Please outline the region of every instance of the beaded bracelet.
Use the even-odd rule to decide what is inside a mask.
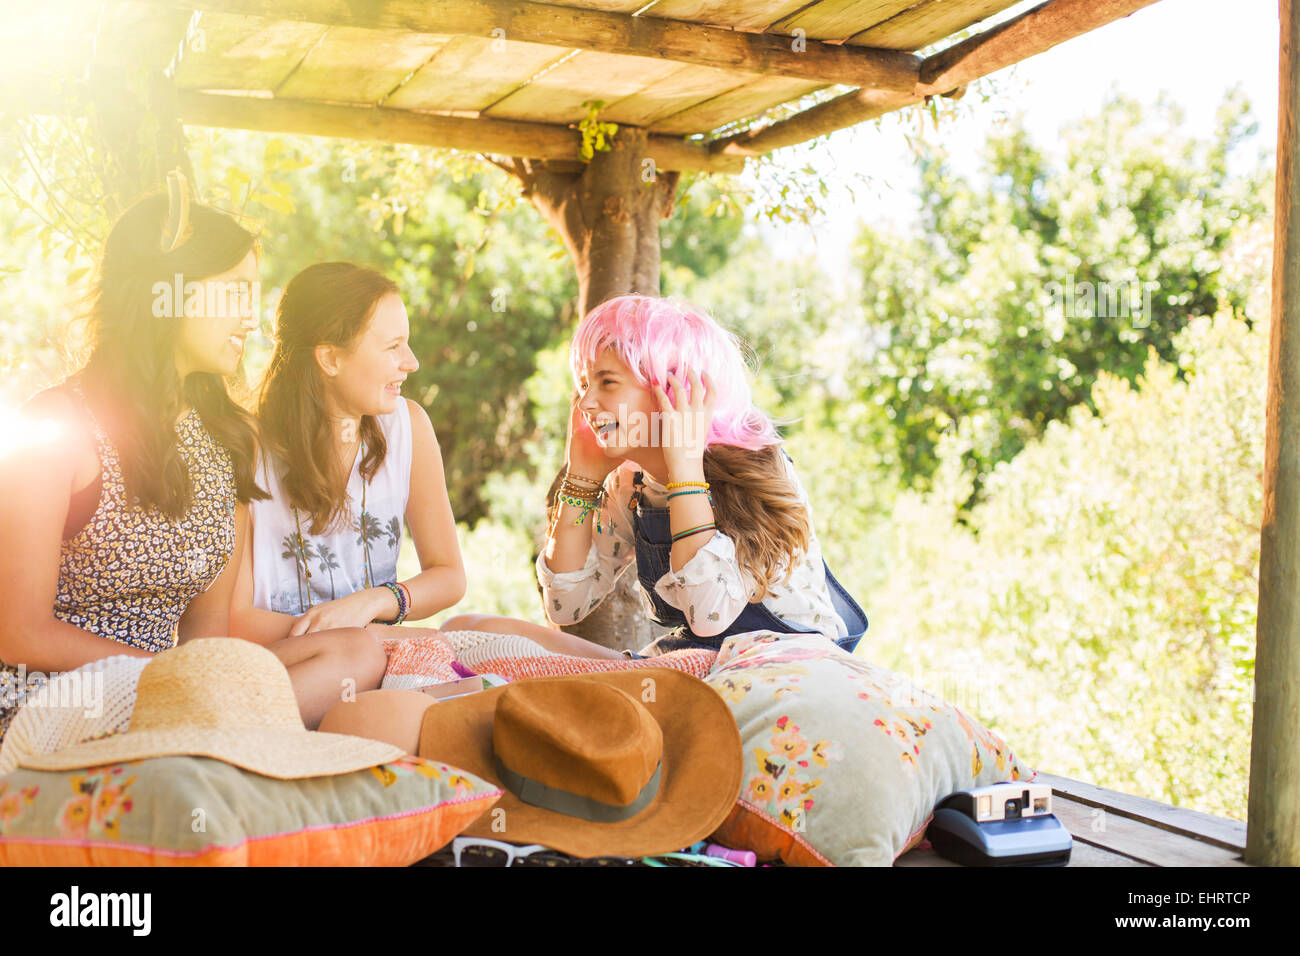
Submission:
[[[668,494],[665,498],[669,501],[676,497],[685,495],[704,494],[709,495],[709,503],[712,504],[712,499],[711,494],[707,488],[676,491]]]
[[[398,605],[398,615],[394,620],[387,622],[394,625],[401,624],[404,620],[409,609],[407,601],[402,591],[397,584],[386,582],[381,585],[388,589],[396,598]]]
[[[408,617],[413,609],[413,598],[408,586],[401,582],[396,582],[398,588],[402,591],[406,598],[406,611],[405,613]]]
[[[565,481],[572,480],[586,482],[595,487],[599,488],[603,485],[603,481],[579,475],[566,472]]]
[[[716,530],[716,523],[708,523],[702,525],[687,529],[672,535],[671,539],[674,543],[680,539],[706,531],[712,530]]]
[[[570,497],[591,501],[595,501],[599,499],[602,493],[601,489],[592,489],[584,488],[571,484],[566,480],[560,486],[559,492]]]
[[[670,482],[665,485],[665,488],[670,490],[675,488],[684,487],[699,487],[707,490],[710,486],[708,482],[685,481],[683,482]]]

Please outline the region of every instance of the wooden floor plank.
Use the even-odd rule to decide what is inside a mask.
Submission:
[[[1243,866],[1239,851],[1228,849],[1158,827],[1137,819],[1108,811],[1104,808],[1077,802],[1057,794],[1052,803],[1052,811],[1078,841],[1157,866]]]
[[[1153,826],[1232,850],[1244,851],[1246,843],[1246,823],[1164,804],[1157,801],[1109,790],[1090,784],[1046,773],[1040,772],[1034,781],[1049,784],[1056,793],[1068,796],[1072,801],[1106,809],[1107,816],[1120,815],[1144,821]]]
[[[1150,864],[1088,844],[1076,839],[1073,844],[1068,866],[1099,867],[1146,867]],[[931,848],[927,847],[912,850],[897,859],[894,866],[899,867],[949,867],[961,865],[942,857]]]

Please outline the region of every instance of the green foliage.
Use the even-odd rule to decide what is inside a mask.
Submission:
[[[611,143],[618,129],[618,124],[597,119],[599,112],[606,104],[599,99],[582,103],[585,114],[579,125],[582,140],[580,150],[580,156],[584,162],[588,162],[593,158],[596,151],[607,151],[612,148]]]
[[[855,252],[868,316],[886,340],[864,385],[895,429],[904,481],[923,484],[935,468],[939,437],[960,431],[970,439],[969,456],[976,467],[976,488],[995,463],[1006,461],[1076,404],[1089,403],[1092,386],[1104,371],[1135,382],[1152,347],[1164,361],[1177,362],[1176,338],[1191,316],[1214,313],[1222,305],[1240,318],[1259,275],[1227,277],[1221,273],[1222,254],[1243,226],[1266,214],[1268,170],[1261,164],[1243,176],[1229,175],[1232,149],[1253,130],[1244,99],[1231,93],[1220,110],[1218,130],[1204,143],[1183,135],[1179,110],[1161,101],[1151,117],[1135,101],[1117,97],[1098,115],[1062,133],[1063,156],[1048,156],[1017,123],[987,141],[982,168],[987,182],[978,186],[954,175],[938,147],[921,156],[922,236],[905,241],[865,227]]]
[[[1030,763],[1058,774],[1216,814],[1245,818],[1262,497],[1267,335],[1226,314],[1192,323],[1172,343],[1184,361],[1180,369],[1151,354],[1136,387],[1103,371],[1091,394],[1096,413],[1081,405],[988,477],[986,499],[961,518],[975,473],[962,459],[967,443],[955,436],[943,439],[932,491],[901,493],[894,511],[888,582],[869,605],[874,620],[865,654],[938,687],[957,688],[967,705],[996,726]]]

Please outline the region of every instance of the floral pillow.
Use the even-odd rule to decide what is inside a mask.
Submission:
[[[0,866],[51,866],[408,865],[438,850],[493,804],[503,792],[496,786],[447,765],[410,755],[397,761],[346,774],[293,780],[271,779],[207,757],[161,757],[73,771],[18,770],[0,778]]]
[[[755,632],[728,639],[707,681],[728,703],[740,730],[745,757],[739,804],[712,839],[733,848],[754,850],[760,859],[780,859],[795,865],[887,865],[921,840],[936,803],[955,791],[1005,780],[1029,779],[1033,777],[1000,738],[956,708],[925,693],[892,673],[845,652],[821,636]]]

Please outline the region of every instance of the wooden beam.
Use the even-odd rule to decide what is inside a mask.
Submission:
[[[969,82],[1011,65],[1150,5],[1158,0],[1049,0],[1022,15],[929,57],[921,64],[918,85],[905,93],[875,89],[859,89],[776,123],[714,142],[714,151],[744,156],[761,155],[774,149],[799,143],[863,122],[923,100],[928,95],[958,95]]]
[[[1063,42],[1130,15],[1158,0],[1050,0],[1021,15],[948,48],[926,59],[921,68],[919,93],[939,93],[957,87],[1043,52]]]
[[[405,30],[416,33],[478,36],[666,60],[763,75],[783,76],[834,84],[904,91],[916,86],[920,61],[913,53],[844,46],[812,40],[737,31],[667,19],[520,0],[388,0],[376,3],[359,3],[354,0],[146,0],[156,5],[340,26]]]
[[[580,136],[577,131],[560,125],[482,118],[463,118],[375,107],[360,107],[273,98],[223,95],[180,91],[178,95],[181,118],[186,124],[402,143],[542,159],[579,160]],[[713,155],[706,147],[668,136],[649,136],[646,152],[659,170],[682,170],[739,173],[744,166],[744,157]]]
[[[1246,860],[1257,865],[1300,866],[1300,679],[1300,214],[1300,125],[1300,1],[1280,0],[1279,95],[1270,343],[1268,376],[1262,524]]]
[[[861,123],[920,101],[923,97],[908,93],[859,89],[800,112],[793,117],[714,142],[711,147],[716,154],[743,157],[760,156],[777,149],[807,141],[829,132]]]

